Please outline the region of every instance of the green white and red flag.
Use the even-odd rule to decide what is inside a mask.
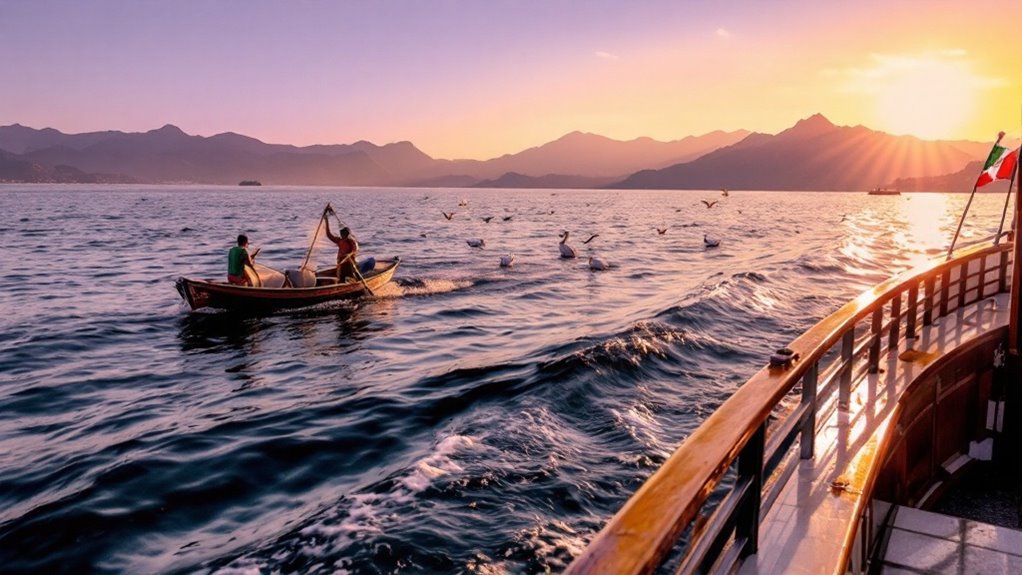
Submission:
[[[1019,149],[1011,150],[998,144],[1005,134],[1001,132],[987,159],[982,172],[976,182],[975,187],[981,187],[994,181],[1011,179],[1018,161]]]

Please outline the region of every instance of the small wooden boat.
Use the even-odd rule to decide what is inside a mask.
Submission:
[[[238,311],[260,311],[307,306],[335,300],[354,298],[379,289],[391,280],[400,263],[399,257],[387,262],[381,262],[362,276],[363,280],[356,279],[338,283],[336,279],[336,266],[319,270],[315,274],[315,285],[310,287],[292,287],[284,274],[257,264],[260,287],[241,286],[218,280],[179,278],[174,285],[191,310],[207,307]]]

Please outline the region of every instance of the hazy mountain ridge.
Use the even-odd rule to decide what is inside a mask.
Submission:
[[[900,178],[894,181],[893,186],[900,191],[913,192],[968,192],[972,190],[984,164],[984,160],[978,160],[967,164],[963,169],[957,172],[935,176],[912,178]],[[1004,193],[1008,190],[1009,180],[998,180],[979,189],[983,192],[991,192]]]
[[[977,159],[975,151],[984,147],[978,143],[926,141],[910,136],[894,136],[860,126],[850,127],[836,126],[820,114],[816,114],[775,135],[754,133],[736,144],[723,147],[695,160],[661,169],[641,171],[612,186],[618,188],[676,189],[815,190],[854,191],[887,185],[899,178],[936,176],[958,171],[969,162]]]
[[[498,178],[480,181],[472,186],[478,188],[506,188],[529,189],[597,189],[605,187],[615,182],[617,178],[586,177],[573,175],[551,174],[543,176],[529,176],[514,172],[508,172]]]
[[[860,126],[839,128],[818,113],[777,134],[717,131],[667,142],[644,138],[622,141],[577,131],[542,145],[488,160],[436,160],[406,141],[378,145],[365,141],[346,144],[299,146],[267,143],[232,131],[207,137],[187,134],[171,124],[150,131],[130,133],[114,131],[68,134],[49,128],[39,130],[15,124],[0,129],[0,181],[183,183],[235,184],[242,180],[259,180],[265,184],[383,186],[635,188],[805,190],[864,190],[903,179],[934,177],[958,172],[969,162],[984,158],[990,144],[964,141],[925,141],[909,136],[893,136]]]
[[[231,132],[206,137],[189,135],[171,124],[145,132],[130,133],[111,131],[67,135],[51,128],[37,130],[16,124],[0,128],[0,147],[22,160],[41,166],[45,172],[58,165],[73,166],[85,172],[120,174],[127,180],[156,183],[181,182],[233,184],[243,179],[257,179],[267,184],[324,185],[435,185],[438,181],[467,187],[512,172],[535,178],[562,175],[569,184],[578,173],[579,185],[590,188],[592,181],[613,181],[639,169],[684,161],[745,137],[748,132],[717,132],[664,143],[646,137],[624,142],[576,131],[547,144],[486,161],[434,159],[406,141],[379,146],[363,140],[352,144],[297,146],[265,143],[257,139]],[[0,177],[18,181],[17,171]]]

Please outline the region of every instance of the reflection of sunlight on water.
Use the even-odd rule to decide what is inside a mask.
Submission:
[[[873,251],[864,243],[869,240],[862,234],[857,234],[847,238],[839,248],[839,252],[850,261],[843,266],[847,273],[858,275],[869,273],[869,271],[861,267],[852,265],[853,263],[871,261],[873,257]]]
[[[950,212],[946,194],[914,194],[911,201],[903,201],[899,203],[898,219],[905,222],[907,226],[906,231],[894,235],[894,243],[902,250],[901,257],[905,259],[910,268],[920,265],[930,260],[936,251],[942,251],[949,243],[947,232],[948,225],[954,226],[956,216]]]

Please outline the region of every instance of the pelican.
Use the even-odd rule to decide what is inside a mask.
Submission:
[[[513,254],[509,254],[501,256],[500,261],[500,267],[504,268],[508,268],[513,266],[514,261],[515,257]]]
[[[701,200],[701,201],[708,209],[711,208],[718,203],[719,200],[715,200],[711,202],[706,200]]]
[[[480,248],[485,247],[485,239],[470,239],[466,240],[467,244],[471,247],[476,248]]]
[[[560,253],[562,258],[576,258],[576,252],[574,248],[570,245],[566,243],[569,236],[569,231],[564,231],[562,235],[558,236],[562,238],[559,244]]]
[[[609,269],[609,264],[604,260],[597,256],[590,256],[588,265],[590,269],[594,271],[601,271]]]
[[[449,221],[452,219],[456,212],[453,211],[449,213],[442,211],[443,216]]]
[[[704,235],[704,243],[705,247],[709,248],[714,247],[719,247],[721,239],[715,237],[711,237],[705,234]]]

